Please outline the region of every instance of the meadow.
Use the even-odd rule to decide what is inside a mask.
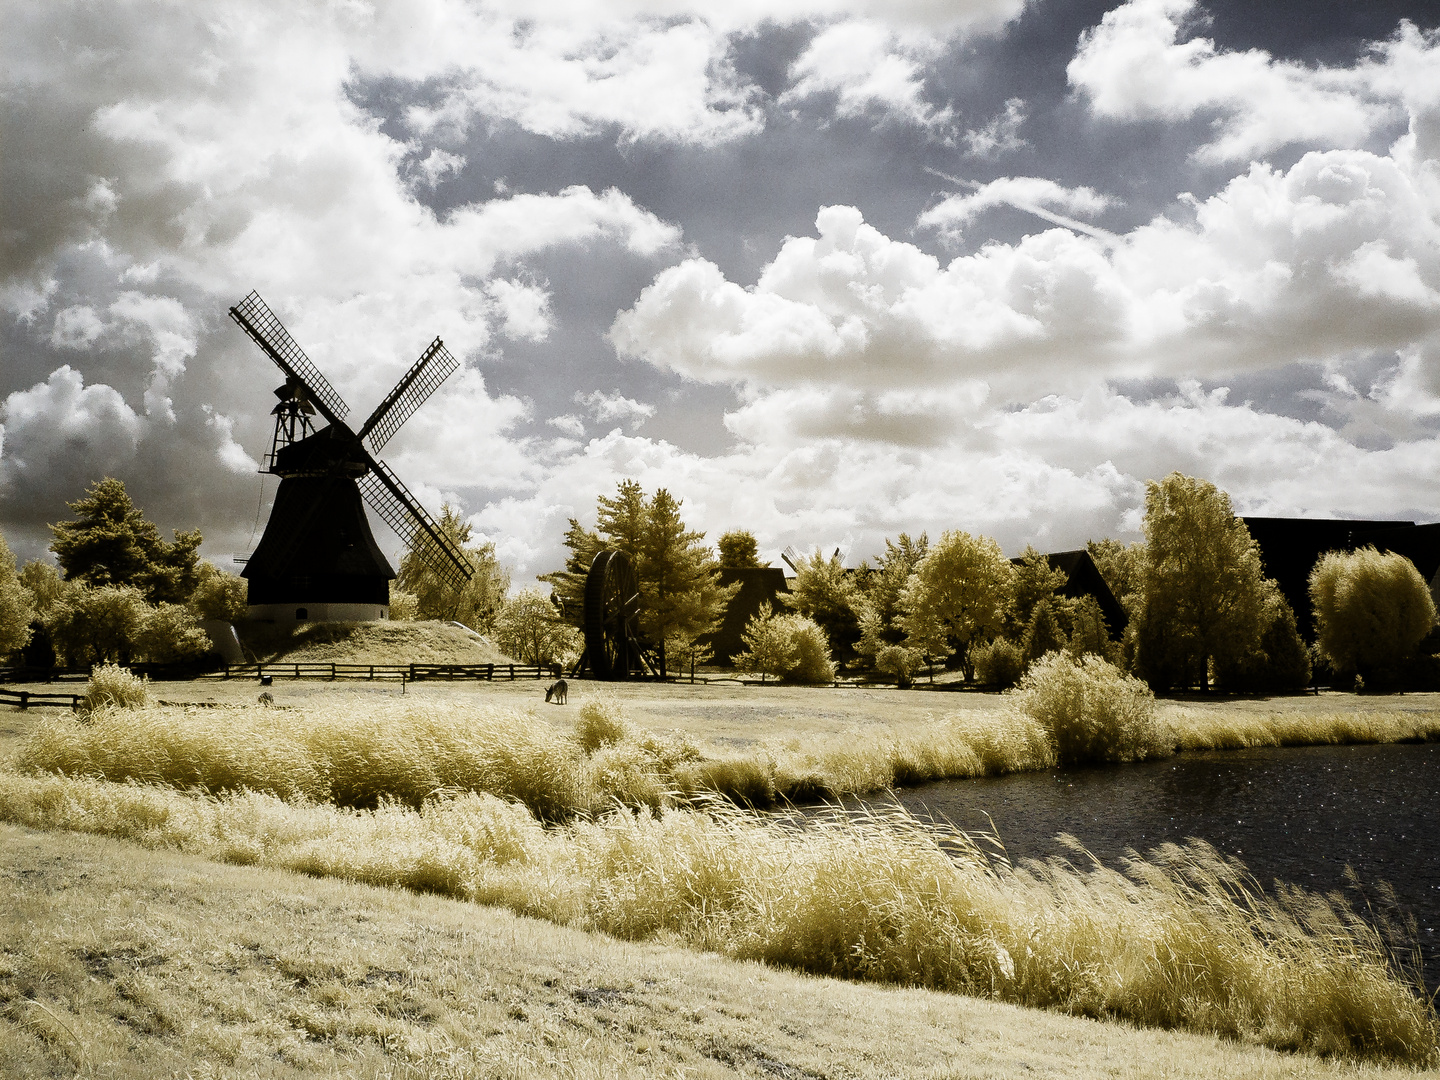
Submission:
[[[1042,730],[992,698],[938,717],[926,713],[827,732],[844,716],[812,716],[809,730],[773,731],[761,741],[706,742],[683,730],[656,731],[635,699],[583,695],[571,709],[520,709],[488,696],[370,694],[310,697],[298,708],[163,706],[39,720],[11,750],[12,767],[0,773],[0,819],[34,827],[89,832],[212,859],[437,894],[628,939],[659,941],[821,975],[932,988],[1151,1026],[1222,1034],[1276,1048],[1422,1065],[1436,1060],[1436,1017],[1422,990],[1374,931],[1336,902],[1289,891],[1267,896],[1244,873],[1202,846],[1167,848],[1133,859],[1126,875],[1089,863],[1079,851],[1069,864],[1010,866],[974,839],[896,816],[839,815],[788,825],[742,812],[731,803],[859,792],[905,782],[1043,767],[1054,759]],[[1201,702],[1164,713],[1177,744],[1201,746],[1431,737],[1440,729],[1440,714],[1413,700],[1381,713],[1334,707],[1225,710]],[[835,714],[838,692],[811,693],[810,709]],[[724,695],[689,702],[721,711]]]

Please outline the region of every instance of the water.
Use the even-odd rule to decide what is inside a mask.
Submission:
[[[1433,989],[1440,980],[1440,744],[1297,748],[1187,754],[1158,762],[1107,768],[1056,770],[980,780],[944,782],[897,792],[896,799],[917,816],[943,818],[968,831],[989,831],[991,821],[1012,861],[1069,854],[1054,838],[1068,832],[1108,865],[1117,866],[1128,848],[1143,853],[1164,842],[1200,838],[1241,861],[1266,886],[1277,879],[1320,892],[1344,890],[1353,907],[1381,906],[1375,884],[1389,882],[1403,911],[1414,916],[1427,979]],[[1353,867],[1365,891],[1363,896],[1345,884],[1345,867]]]

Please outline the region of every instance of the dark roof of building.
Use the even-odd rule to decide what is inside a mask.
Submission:
[[[1128,614],[1109,587],[1087,549],[1047,554],[1045,557],[1052,568],[1064,572],[1068,578],[1060,591],[1063,596],[1074,598],[1090,595],[1098,602],[1111,636],[1119,637],[1128,625]],[[1023,558],[1014,558],[1011,563],[1019,564]]]
[[[758,613],[762,604],[769,602],[775,610],[782,606],[777,599],[777,595],[790,593],[783,569],[775,567],[745,568],[723,567],[719,570],[718,581],[722,587],[740,583],[740,588],[730,602],[720,628],[709,641],[716,661],[727,662],[736,654],[744,650],[743,633],[750,619]]]
[[[1381,551],[1394,552],[1410,559],[1427,581],[1433,581],[1440,568],[1440,524],[1417,525],[1412,521],[1387,520],[1255,517],[1241,517],[1259,548],[1265,575],[1274,579],[1295,613],[1299,631],[1309,640],[1314,637],[1313,614],[1308,591],[1309,576],[1317,560],[1328,551],[1351,551],[1371,544]]]

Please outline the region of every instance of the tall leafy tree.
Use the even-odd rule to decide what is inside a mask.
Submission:
[[[1065,621],[1068,606],[1059,592],[1066,584],[1067,578],[1064,572],[1052,567],[1047,557],[1028,545],[1016,567],[1014,581],[1014,599],[1007,629],[1012,638],[1022,637],[1030,625],[1037,606],[1043,603],[1049,607],[1052,613]]]
[[[704,534],[687,529],[680,514],[681,504],[663,488],[648,500],[637,482],[627,479],[619,484],[615,495],[597,498],[597,528],[592,532],[572,518],[564,542],[569,551],[564,569],[543,575],[538,579],[552,585],[552,600],[571,624],[582,626],[585,580],[596,553],[607,548],[625,551],[634,561],[641,594],[640,628],[657,650],[662,672],[666,669],[668,648],[677,644],[688,657],[698,640],[718,629],[726,607],[739,585],[721,587],[718,583],[718,565],[712,551],[703,543]]]
[[[1228,495],[1207,481],[1176,473],[1147,484],[1144,560],[1137,616],[1131,623],[1136,670],[1155,688],[1198,685],[1208,688],[1210,667],[1235,664],[1259,650],[1267,588],[1258,549],[1243,521],[1234,515]]]
[[[956,651],[967,680],[974,679],[974,670],[970,655],[971,646],[1000,634],[1012,603],[1015,571],[993,539],[948,530],[917,565],[899,598],[900,624],[907,634],[906,644],[930,658]],[[935,647],[943,639],[946,651],[942,652]]]
[[[605,542],[596,532],[584,528],[575,518],[571,518],[563,542],[569,552],[563,569],[538,576],[538,580],[551,586],[551,599],[563,618],[573,626],[582,628],[585,586],[586,579],[595,555],[606,547]]]
[[[841,654],[852,655],[862,634],[860,618],[866,611],[858,588],[843,566],[838,553],[828,558],[817,548],[809,558],[801,558],[790,596],[786,600],[792,607],[811,619],[824,630],[832,648]]]
[[[53,535],[51,547],[66,579],[94,587],[112,585],[137,587],[150,603],[187,601],[198,580],[198,549],[202,539],[199,530],[175,531],[171,543],[163,540],[156,526],[133,504],[122,481],[108,476],[92,485],[81,499],[69,504],[77,519],[50,525]]]
[[[859,612],[862,631],[874,647],[857,650],[871,653],[886,644],[898,644],[906,635],[897,623],[900,596],[914,570],[927,553],[929,545],[927,534],[922,532],[916,539],[903,532],[895,540],[885,539],[886,550],[878,559],[876,568],[862,564],[859,582],[870,612]],[[866,619],[873,620],[867,630]]]
[[[1145,551],[1143,542],[1135,542],[1127,545],[1116,539],[1092,540],[1087,544],[1088,552],[1115,598],[1124,605],[1132,595],[1137,599],[1143,584],[1143,574],[1145,559]]]
[[[444,581],[422,561],[414,549],[409,550],[402,559],[395,583],[397,588],[416,597],[418,602],[418,616],[423,619],[460,622],[478,631],[488,632],[509,588],[509,573],[498,563],[493,543],[471,544],[472,529],[455,508],[447,503],[437,524],[442,532],[470,563],[472,575],[466,586],[457,587]]]
[[[496,643],[504,652],[525,664],[546,665],[572,663],[578,656],[584,643],[578,630],[561,619],[555,605],[539,589],[531,587],[522,590],[504,602],[496,618],[494,628]]]
[[[17,573],[15,559],[4,539],[0,535],[0,658],[24,647],[31,638],[30,624],[35,616],[32,596],[22,583]]]
[[[662,488],[649,500],[641,533],[638,574],[642,601],[640,620],[642,631],[656,643],[662,677],[667,671],[667,641],[678,637],[695,639],[718,630],[726,607],[740,586],[722,587],[718,581],[718,565],[711,550],[703,542],[705,534],[687,529],[680,515],[681,503]]]
[[[723,534],[717,542],[720,566],[724,568],[759,568],[757,541],[753,534],[744,530],[732,530]]]

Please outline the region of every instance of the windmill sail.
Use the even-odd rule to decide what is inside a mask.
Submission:
[[[455,547],[384,462],[378,459],[371,459],[372,469],[357,481],[363,497],[370,506],[444,584],[457,589],[463,588],[474,572],[469,560]]]
[[[359,439],[367,439],[371,453],[379,453],[382,448],[403,424],[445,380],[460,367],[438,336],[369,418],[358,434]]]
[[[310,398],[330,423],[342,423],[349,410],[348,406],[333,387],[313,364],[274,314],[256,292],[252,291],[241,303],[228,310],[232,318],[286,374],[304,386]]]

